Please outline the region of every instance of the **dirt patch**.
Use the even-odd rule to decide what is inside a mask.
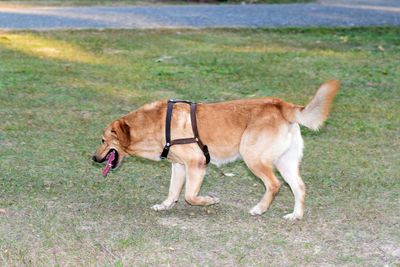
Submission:
[[[380,249],[385,255],[386,256],[393,257],[399,261],[398,263],[400,263],[400,244],[388,244],[381,246]]]
[[[192,218],[194,219],[188,218],[183,219],[176,217],[165,217],[167,218],[163,218],[159,219],[158,223],[163,226],[166,227],[171,228],[176,227],[182,230],[186,230],[188,229],[193,230],[196,232],[203,232],[206,224],[206,219],[200,218]]]

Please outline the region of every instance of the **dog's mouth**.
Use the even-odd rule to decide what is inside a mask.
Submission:
[[[93,155],[93,160],[98,163],[102,163],[106,161],[106,160],[108,161],[112,153],[114,154],[114,159],[110,162],[112,163],[106,162],[109,164],[111,164],[111,168],[113,169],[117,167],[119,160],[119,154],[117,150],[115,149],[110,149],[107,153],[105,157],[100,160],[99,160],[94,156]]]
[[[111,168],[114,169],[117,167],[119,159],[119,155],[118,151],[114,149],[110,149],[105,157],[102,161],[103,163],[106,160],[108,160],[111,154],[114,153],[114,158],[111,162]]]

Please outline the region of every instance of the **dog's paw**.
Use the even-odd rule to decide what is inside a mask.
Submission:
[[[282,217],[285,219],[291,221],[298,220],[302,219],[302,215],[294,213],[289,213],[291,214],[288,214]]]
[[[212,192],[208,193],[208,197],[212,200],[210,200],[210,205],[219,203],[220,201],[220,200],[215,193],[210,193]]]
[[[213,204],[218,204],[220,201],[220,199],[216,197],[212,197],[212,200]]]
[[[167,210],[173,207],[176,202],[174,202],[170,205],[166,205],[165,203],[153,205],[151,208],[152,209],[156,211],[160,211]]]
[[[162,204],[157,204],[155,205],[154,205],[150,208],[153,209],[155,211],[160,211],[169,209],[164,205]]]
[[[257,205],[253,207],[249,212],[252,216],[261,215],[262,215],[263,212],[259,206],[260,205]]]

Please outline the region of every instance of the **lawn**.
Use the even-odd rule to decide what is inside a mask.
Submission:
[[[115,30],[93,31],[0,32],[0,266],[38,265],[43,266],[269,266],[395,266],[400,263],[400,160],[400,87],[400,28],[365,28],[361,29],[265,30]],[[305,104],[323,81],[334,78],[340,79],[343,86],[335,101],[331,115],[325,126],[318,133],[302,129],[306,147],[302,167],[302,175],[308,190],[305,215],[303,221],[287,222],[281,217],[292,210],[293,198],[288,185],[283,185],[269,212],[262,216],[252,217],[247,212],[263,196],[263,185],[246,168],[242,162],[232,163],[219,168],[209,166],[202,193],[213,192],[222,200],[220,204],[208,207],[191,207],[182,199],[171,211],[157,213],[151,210],[151,206],[164,200],[168,192],[170,169],[168,162],[153,162],[136,158],[128,158],[121,167],[104,179],[101,175],[102,165],[93,163],[90,158],[100,142],[102,130],[110,121],[150,101],[169,98],[178,98],[209,102],[265,96],[275,96],[300,104]],[[224,176],[223,172],[234,173],[233,177]]]

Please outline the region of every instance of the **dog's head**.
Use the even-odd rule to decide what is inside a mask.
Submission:
[[[129,146],[131,142],[130,127],[123,118],[111,122],[111,124],[107,126],[103,133],[102,140],[101,139],[102,144],[97,150],[93,158],[94,161],[100,163],[104,162],[109,154],[114,150],[115,152],[115,159],[112,161],[111,166],[113,169],[119,166],[124,156],[128,155],[127,151]]]

